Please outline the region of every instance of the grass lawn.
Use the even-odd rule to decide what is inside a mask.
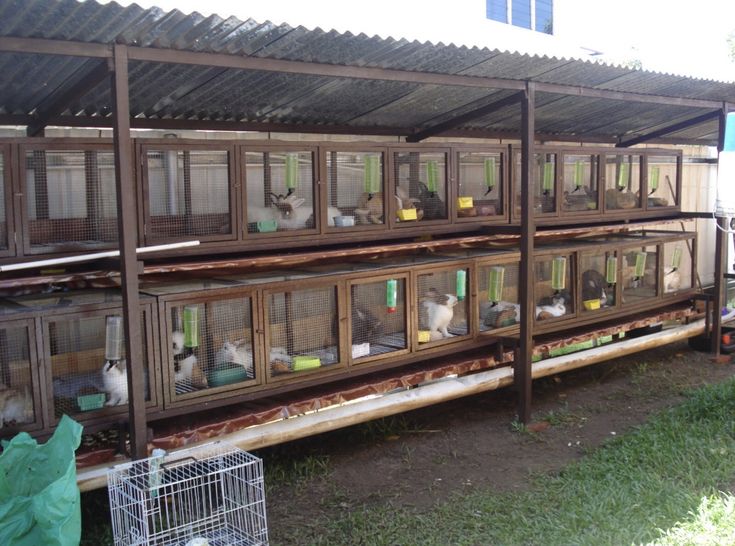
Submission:
[[[450,502],[419,512],[392,506],[364,507],[338,519],[323,517],[301,529],[300,544],[345,544],[395,545],[584,544],[735,544],[735,498],[731,495],[735,481],[735,380],[731,379],[722,384],[703,388],[692,393],[686,402],[653,418],[634,432],[615,438],[556,476],[540,476],[529,490],[519,493],[499,494],[478,490],[466,495],[456,495]]]

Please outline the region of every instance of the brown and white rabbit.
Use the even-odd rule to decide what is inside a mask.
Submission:
[[[34,420],[33,401],[27,384],[22,392],[14,388],[10,388],[0,383],[0,428],[11,423],[19,424],[30,423]]]
[[[105,404],[106,406],[123,405],[128,403],[128,389],[126,361],[122,360],[112,361],[107,359],[103,365],[102,372],[103,390],[110,396]]]
[[[422,300],[422,304],[426,311],[427,317],[427,324],[432,340],[453,337],[448,331],[448,328],[454,316],[454,308],[457,304],[458,300],[456,296],[451,294],[439,294],[433,287],[427,291],[426,295]]]
[[[309,227],[313,227],[313,207],[302,207],[306,200],[303,198],[299,198],[294,194],[284,196],[282,195],[271,194],[271,199],[275,207],[280,214],[277,220],[279,228],[288,230],[303,229]],[[335,226],[334,217],[343,215],[337,207],[329,206],[327,210],[328,226]]]
[[[196,355],[186,350],[184,346],[184,333],[179,331],[172,332],[172,349],[174,360],[175,382],[178,384],[183,384],[190,385],[195,388],[208,388],[208,383],[205,375],[198,364]]]

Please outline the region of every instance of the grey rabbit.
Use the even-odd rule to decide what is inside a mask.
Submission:
[[[599,299],[602,306],[607,300],[605,289],[608,283],[604,275],[602,275],[598,270],[590,269],[583,272],[582,277],[582,300],[585,301]]]
[[[445,204],[441,199],[437,192],[431,192],[424,183],[419,182],[419,193],[418,198],[420,202],[419,208],[423,209],[424,214],[423,219],[428,220],[441,219],[446,218],[446,209]]]
[[[356,345],[368,342],[374,342],[384,335],[384,327],[382,321],[364,307],[353,303],[351,315],[352,321],[352,339],[351,343]],[[339,322],[335,315],[332,325],[332,335],[334,340],[338,340],[338,326]]]
[[[358,306],[352,306],[352,344],[361,344],[367,342],[374,342],[383,336],[384,330],[382,321],[366,309]]]

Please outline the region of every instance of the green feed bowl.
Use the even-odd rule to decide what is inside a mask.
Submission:
[[[246,381],[250,379],[244,367],[238,366],[239,367],[216,369],[211,371],[208,375],[208,383],[210,387],[217,387],[231,384],[239,382]]]
[[[77,402],[78,406],[81,411],[89,411],[93,410],[100,409],[104,406],[106,399],[105,393],[98,393],[96,394],[92,394],[80,396],[77,397]]]

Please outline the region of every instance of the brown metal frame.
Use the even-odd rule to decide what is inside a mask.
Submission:
[[[17,195],[19,199],[19,191],[15,186],[15,181],[18,177],[13,176],[13,173],[18,171],[14,167],[14,158],[12,153],[10,144],[6,142],[0,141],[0,152],[3,158],[3,175],[4,193],[5,197],[4,202],[0,202],[0,206],[4,206],[5,210],[5,217],[7,240],[7,249],[0,249],[0,257],[10,257],[15,255],[16,251],[16,237],[17,229],[15,224],[14,203]]]
[[[285,281],[269,284],[261,290],[264,343],[264,354],[269,356],[264,360],[266,368],[265,380],[267,385],[271,385],[283,383],[297,383],[316,375],[323,377],[330,377],[346,369],[351,355],[347,340],[347,323],[350,319],[347,314],[346,291],[345,281],[335,276],[325,276],[316,278],[302,279],[295,281]],[[270,367],[270,318],[269,297],[273,294],[285,293],[323,287],[333,287],[335,291],[338,317],[338,333],[337,345],[339,353],[339,358],[337,362],[326,367],[322,367],[279,375],[273,377]]]
[[[45,390],[41,386],[45,384],[44,367],[38,357],[40,340],[38,334],[38,329],[36,320],[24,313],[25,318],[19,318],[15,315],[9,316],[7,320],[0,320],[0,330],[12,328],[24,328],[27,333],[29,356],[29,363],[31,395],[33,399],[34,419],[33,423],[10,426],[3,426],[0,430],[0,437],[11,437],[16,433],[21,431],[32,432],[41,431],[48,428],[46,414],[47,397],[45,395]]]
[[[534,146],[535,153],[557,153],[557,167],[555,175],[556,209],[554,213],[533,214],[537,223],[543,225],[560,225],[583,221],[589,223],[612,221],[625,221],[642,217],[647,218],[666,217],[679,214],[681,207],[682,169],[682,152],[678,150],[651,148],[626,148],[571,146]],[[598,155],[598,209],[590,211],[566,211],[562,209],[563,197],[563,162],[565,155]],[[631,155],[640,155],[640,207],[628,209],[606,209],[605,194],[607,188],[605,156]],[[664,207],[648,207],[643,195],[647,195],[647,160],[648,156],[677,156],[677,172],[674,190],[675,205]],[[510,211],[511,224],[519,224],[521,215],[516,214],[518,203],[516,191],[518,180],[514,175],[515,159],[520,152],[517,146],[512,145],[510,149],[510,156],[513,160],[508,173],[510,187],[509,191],[511,200]]]
[[[94,250],[115,249],[118,243],[114,242],[106,243],[85,244],[74,242],[69,242],[46,246],[42,249],[35,248],[31,245],[30,234],[30,220],[28,214],[28,196],[24,186],[26,178],[25,155],[28,150],[49,151],[68,151],[72,152],[85,151],[102,151],[115,153],[110,139],[66,139],[24,138],[15,140],[14,138],[17,168],[17,190],[20,196],[19,210],[15,211],[15,215],[20,217],[20,230],[17,237],[19,248],[19,255],[30,256],[66,254],[71,254]]]
[[[644,157],[644,176],[645,184],[642,184],[641,194],[647,196],[643,204],[645,212],[667,212],[671,214],[678,213],[681,208],[683,169],[683,152],[680,150],[666,150],[646,149],[646,153]],[[651,156],[674,156],[676,163],[676,177],[673,188],[674,196],[673,194],[674,203],[673,205],[657,207],[649,207],[648,202],[648,176],[649,170],[648,161]]]
[[[507,251],[509,252],[496,256],[475,259],[475,270],[474,281],[472,285],[472,293],[476,303],[473,305],[474,321],[477,326],[477,336],[490,336],[513,335],[519,333],[520,322],[509,326],[485,330],[481,330],[480,309],[480,290],[479,286],[480,278],[480,268],[488,266],[501,265],[506,265],[514,263],[518,263],[519,268],[518,301],[520,307],[520,302],[521,280],[520,275],[521,251]]]
[[[241,231],[243,239],[250,243],[255,243],[256,241],[287,238],[291,241],[311,241],[315,236],[321,236],[322,228],[320,221],[322,216],[320,163],[318,143],[307,142],[251,141],[244,141],[241,145],[236,147],[240,166],[241,208],[243,212],[241,222],[242,227]],[[312,196],[314,223],[314,228],[308,228],[295,230],[279,231],[268,233],[251,233],[247,231],[247,191],[248,187],[246,154],[251,152],[266,153],[308,152],[312,154],[312,171],[313,175]]]
[[[389,218],[388,214],[389,203],[393,201],[392,196],[389,191],[391,173],[388,166],[389,150],[388,146],[373,142],[357,143],[319,142],[319,170],[320,174],[319,185],[319,192],[322,211],[320,218],[322,228],[320,233],[327,234],[349,234],[369,232],[386,232],[389,228]],[[327,212],[329,193],[326,188],[329,183],[329,177],[327,155],[331,152],[376,152],[382,154],[382,185],[383,207],[383,224],[363,225],[356,225],[352,227],[346,227],[328,226]],[[377,237],[381,234],[373,234]]]
[[[569,148],[563,147],[559,155],[560,157],[559,190],[560,194],[559,209],[559,218],[566,218],[572,217],[581,220],[601,216],[603,213],[603,198],[604,188],[602,187],[601,176],[602,167],[600,154],[590,151],[586,148]],[[584,211],[568,211],[564,209],[564,191],[565,174],[564,170],[566,156],[577,155],[596,156],[597,160],[596,170],[597,172],[597,208],[592,210]]]
[[[561,246],[550,249],[538,248],[534,254],[532,271],[534,282],[533,298],[534,306],[534,314],[533,318],[534,328],[534,332],[543,333],[555,330],[562,330],[566,328],[569,323],[576,323],[579,319],[579,308],[580,304],[577,291],[578,267],[577,258],[578,247],[572,245],[568,246]],[[567,271],[569,272],[572,286],[567,288],[572,296],[573,300],[573,311],[560,317],[541,320],[536,319],[535,307],[537,306],[538,298],[536,287],[537,283],[535,274],[536,266],[539,262],[558,256],[563,256],[567,257]]]
[[[28,314],[35,317],[37,331],[39,338],[38,346],[41,357],[38,361],[40,367],[43,371],[43,387],[41,391],[46,402],[45,415],[46,429],[50,431],[57,425],[60,419],[54,416],[53,376],[49,329],[49,323],[62,320],[75,320],[87,318],[104,317],[113,313],[123,313],[123,307],[121,302],[109,303],[85,304],[75,306],[71,309],[55,308],[41,308],[34,310],[30,309]],[[159,387],[160,383],[160,367],[155,355],[155,350],[158,345],[155,324],[158,320],[151,301],[147,299],[145,303],[141,302],[140,309],[145,327],[142,333],[145,337],[146,361],[148,368],[149,395],[150,399],[146,401],[146,413],[156,412],[160,405]],[[110,407],[105,407],[95,410],[73,414],[74,419],[90,426],[126,421],[129,408],[129,404]],[[132,373],[129,358],[125,357],[128,362],[128,374]]]
[[[411,281],[411,273],[407,268],[390,273],[385,273],[381,270],[378,275],[370,273],[359,276],[351,277],[346,280],[346,291],[347,317],[346,338],[348,349],[347,354],[348,366],[361,366],[371,363],[378,363],[382,361],[406,355],[412,353],[412,340],[414,336],[412,329],[411,311],[414,287]],[[357,285],[363,285],[384,282],[390,279],[395,279],[404,281],[404,320],[406,340],[406,348],[378,355],[361,357],[356,359],[352,357],[351,345],[352,321],[352,306],[351,287]]]
[[[433,349],[455,344],[462,341],[477,339],[477,323],[474,316],[475,294],[473,294],[474,280],[476,274],[475,261],[472,257],[468,259],[444,262],[437,264],[432,264],[426,267],[412,267],[411,272],[411,283],[413,287],[413,298],[411,302],[411,328],[413,333],[411,342],[412,352],[431,353]],[[459,269],[465,269],[468,275],[467,284],[467,291],[465,299],[467,326],[467,335],[455,335],[450,338],[422,343],[418,342],[419,322],[419,308],[421,304],[418,300],[418,277],[422,275],[457,271]]]
[[[592,318],[596,321],[602,318],[606,318],[610,315],[615,315],[619,313],[622,307],[621,297],[622,293],[621,289],[622,261],[621,253],[617,245],[613,243],[605,243],[594,249],[580,249],[576,254],[576,258],[578,274],[576,277],[575,287],[578,303],[578,314],[579,318]],[[616,280],[614,288],[614,305],[605,309],[591,310],[585,310],[582,295],[583,286],[582,275],[584,271],[581,266],[581,258],[587,256],[599,256],[604,253],[614,253],[617,264],[617,270]]]
[[[184,139],[139,139],[134,143],[137,159],[135,163],[138,168],[137,178],[138,184],[138,197],[140,205],[138,209],[139,223],[139,232],[145,244],[159,244],[196,239],[202,242],[231,241],[237,240],[241,229],[240,224],[242,215],[239,204],[239,187],[236,164],[238,157],[235,144],[231,141],[219,141]],[[183,235],[170,237],[156,236],[151,230],[150,191],[148,161],[148,151],[221,151],[227,152],[230,226],[230,233],[214,235]]]
[[[534,213],[533,208],[531,211],[537,224],[551,224],[558,223],[560,217],[561,189],[561,182],[560,163],[562,148],[557,147],[534,145],[534,157],[530,158],[533,166],[536,167],[535,158],[535,154],[554,154],[556,157],[555,162],[554,185],[554,197],[555,207],[553,212],[545,213]],[[517,157],[521,161],[522,166],[522,150],[517,146],[510,144],[508,154],[511,159],[508,172],[511,202],[510,213],[511,223],[516,223],[521,222],[522,214],[516,214],[517,208],[521,206],[522,200],[520,193],[516,191],[517,183],[518,179],[514,176]],[[530,178],[529,183],[535,183],[537,184],[541,182],[533,173],[533,169],[529,174]],[[529,185],[533,199],[535,199],[535,193]],[[521,203],[517,202],[520,198]],[[520,177],[520,168],[518,174]]]
[[[445,154],[445,188],[444,197],[447,215],[445,219],[399,222],[397,218],[397,204],[394,198],[388,200],[389,228],[392,230],[396,229],[405,230],[419,226],[443,226],[451,224],[455,215],[456,203],[456,189],[453,184],[451,178],[453,160],[451,146],[438,144],[428,145],[412,144],[408,145],[391,145],[388,150],[389,182],[389,194],[394,197],[398,184],[395,174],[395,161],[394,157],[396,153],[440,153]]]
[[[255,387],[264,385],[266,381],[265,371],[261,363],[265,360],[260,356],[264,354],[259,334],[262,330],[261,314],[260,310],[262,306],[259,291],[252,287],[237,286],[229,288],[206,289],[195,294],[187,293],[158,296],[158,305],[159,321],[161,382],[163,395],[163,405],[165,409],[204,403],[214,400],[234,396],[245,391],[250,391]],[[188,304],[205,304],[243,298],[248,298],[250,302],[254,372],[255,376],[253,379],[216,387],[210,387],[189,393],[177,394],[172,369],[173,356],[171,338],[172,329],[170,309]]]
[[[469,145],[459,144],[451,146],[453,168],[452,169],[451,184],[455,191],[454,205],[455,211],[452,217],[452,223],[461,224],[468,224],[481,223],[485,225],[508,224],[510,206],[509,183],[510,155],[507,146],[497,145]],[[459,195],[460,171],[460,153],[480,152],[499,153],[501,162],[500,171],[500,197],[502,209],[496,216],[458,217],[457,199]]]

